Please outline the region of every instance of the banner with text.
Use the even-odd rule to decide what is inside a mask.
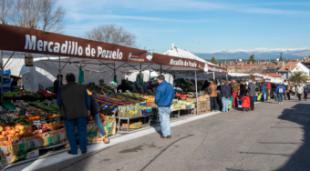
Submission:
[[[205,66],[205,63],[192,59],[183,58],[172,56],[160,54],[154,53],[153,56],[152,62],[161,65],[165,65],[177,67],[182,68],[191,68],[199,70],[204,70]]]
[[[48,32],[32,29],[19,27],[0,24],[0,50],[4,50],[13,51],[34,53],[55,55],[60,56],[64,56],[84,58],[89,58],[105,60],[118,61],[132,62],[137,63],[141,63],[148,62],[147,58],[146,60],[147,51],[114,44],[90,40]]]

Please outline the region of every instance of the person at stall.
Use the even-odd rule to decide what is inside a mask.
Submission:
[[[219,109],[218,103],[217,100],[218,93],[217,90],[217,85],[215,81],[212,81],[208,88],[208,92],[210,96],[210,103],[211,111],[218,111]]]
[[[242,97],[246,95],[247,94],[247,90],[246,83],[243,81],[241,81],[240,85],[240,89],[239,96]]]
[[[70,73],[66,75],[67,84],[61,87],[59,93],[57,93],[57,102],[60,107],[60,111],[64,120],[65,124],[66,133],[70,147],[69,154],[74,155],[78,155],[77,137],[79,140],[79,146],[82,154],[87,153],[87,118],[88,110],[90,107],[90,100],[87,95],[86,87],[80,84],[76,83],[76,79],[74,74]]]
[[[229,85],[227,80],[224,80],[222,83],[221,89],[222,101],[223,107],[222,111],[224,112],[228,112],[229,110],[229,106],[231,95],[231,89],[230,85]]]
[[[58,74],[56,79],[53,84],[53,88],[55,88],[53,90],[56,97],[57,97],[57,95],[60,89],[63,85],[63,75],[59,74]]]
[[[159,117],[160,121],[161,135],[162,138],[171,138],[170,116],[171,111],[171,107],[173,100],[175,96],[175,92],[172,85],[169,83],[165,81],[165,77],[162,75],[161,75],[157,77],[158,86],[156,90],[155,101],[158,107]]]
[[[89,96],[90,102],[90,113],[93,118],[98,129],[102,137],[102,141],[106,144],[107,144],[111,141],[110,140],[107,136],[105,132],[104,127],[102,123],[102,121],[99,114],[99,106],[96,100],[96,95],[94,90],[93,89],[93,85],[89,84],[87,87],[87,95]]]
[[[262,82],[261,85],[260,89],[261,89],[262,96],[262,100],[263,102],[267,101],[267,87],[265,82]]]
[[[232,100],[232,104],[233,108],[236,108],[234,109],[238,108],[237,99],[240,89],[240,87],[239,83],[238,83],[234,80],[233,79],[231,84],[232,88],[232,98],[233,96]]]
[[[250,99],[250,108],[253,112],[254,111],[255,105],[256,88],[255,82],[251,80],[249,80],[248,88],[248,92]]]
[[[12,79],[10,87],[11,91],[13,91],[17,89],[18,88],[18,84],[19,78],[17,77],[12,77]]]
[[[118,92],[120,92],[133,91],[133,89],[130,84],[130,82],[124,79],[122,79],[121,83],[117,88]]]

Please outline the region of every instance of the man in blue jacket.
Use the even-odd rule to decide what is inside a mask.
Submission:
[[[173,89],[172,85],[165,81],[165,77],[163,75],[159,75],[157,79],[159,85],[156,90],[156,92],[155,101],[158,107],[159,116],[160,122],[161,131],[162,135],[161,134],[162,138],[171,138],[170,118],[171,108],[172,103],[175,95],[174,89]]]

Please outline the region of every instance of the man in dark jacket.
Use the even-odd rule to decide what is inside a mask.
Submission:
[[[59,106],[60,106],[61,112],[65,121],[65,125],[67,137],[70,145],[70,149],[68,153],[74,155],[78,154],[77,141],[77,136],[79,139],[79,143],[80,149],[83,154],[87,152],[87,115],[90,104],[89,105],[90,101],[87,95],[86,87],[83,86],[75,82],[75,75],[71,73],[66,75],[67,85],[63,86],[58,94],[57,98]]]
[[[250,98],[250,108],[253,112],[254,108],[255,102],[256,91],[256,87],[255,83],[251,80],[250,79],[248,86],[248,91]]]
[[[159,75],[157,79],[159,85],[156,90],[156,92],[155,101],[158,107],[159,116],[160,120],[160,124],[162,136],[162,138],[171,138],[170,118],[171,108],[172,103],[175,95],[174,89],[173,89],[172,85],[165,81],[165,77],[163,75]]]
[[[56,97],[57,97],[57,95],[60,89],[63,85],[63,76],[60,74],[58,74],[56,79],[53,84],[54,88],[53,86],[54,90],[53,90]]]
[[[232,91],[230,86],[226,80],[224,81],[223,82],[221,87],[222,101],[223,106],[222,110],[223,112],[227,112],[229,111],[229,107],[230,99],[232,95],[231,91]]]

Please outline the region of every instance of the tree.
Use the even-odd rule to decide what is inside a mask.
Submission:
[[[107,25],[105,26],[101,26],[94,28],[88,32],[86,34],[87,38],[98,41],[101,41],[111,43],[119,44],[127,46],[135,46],[135,36],[131,33],[125,30],[121,27],[113,25]]]
[[[15,25],[25,27],[38,29],[46,31],[57,31],[61,30],[62,23],[65,12],[61,7],[56,7],[56,1],[52,0],[0,0],[0,8],[1,10],[0,15],[0,19],[1,23]]]
[[[0,24],[6,24],[8,22],[9,18],[9,16],[12,16],[13,6],[12,0],[0,0]]]
[[[214,56],[211,58],[211,62],[215,64],[217,64],[217,61],[215,57]]]
[[[297,72],[293,73],[289,78],[289,82],[290,81],[297,84],[305,83],[306,82],[308,78],[307,75],[306,75],[302,72]]]
[[[249,57],[248,62],[249,63],[255,64],[254,63],[256,62],[255,55],[253,54]]]

